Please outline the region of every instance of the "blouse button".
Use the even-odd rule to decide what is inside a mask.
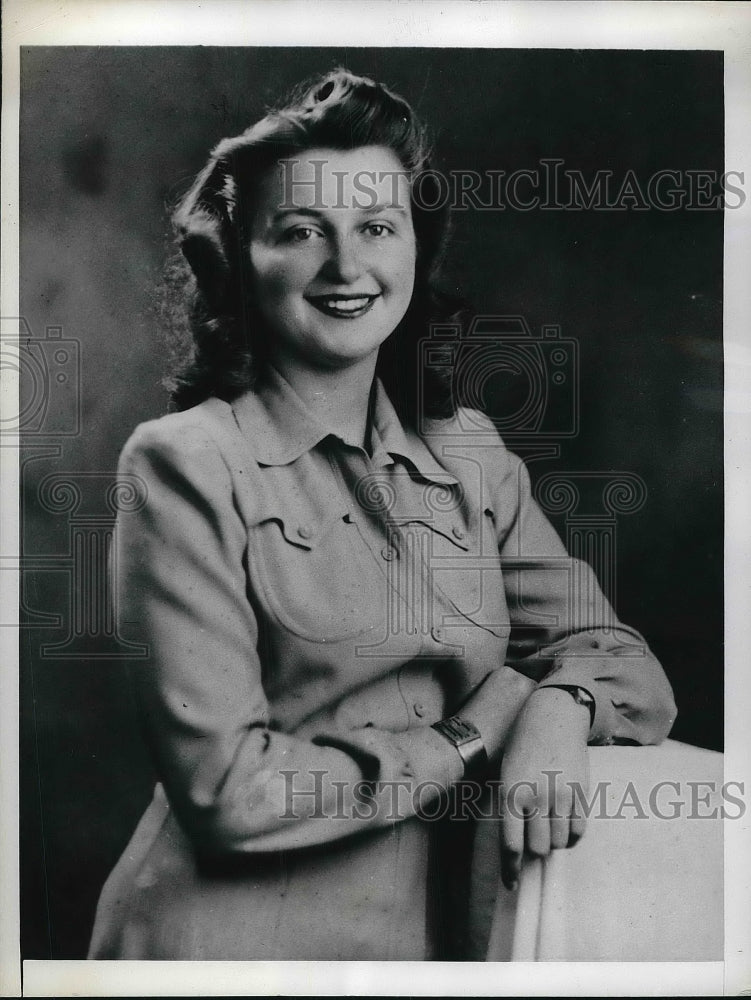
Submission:
[[[425,709],[423,704],[417,702],[413,704],[413,709],[416,716],[420,718],[424,717],[425,713]]]
[[[311,525],[307,523],[305,523],[298,526],[297,531],[300,538],[305,539],[310,539],[313,534],[313,529]]]
[[[390,561],[394,559],[396,555],[394,548],[389,546],[384,546],[381,551],[382,558],[387,561]]]
[[[452,527],[452,533],[456,539],[460,540],[464,538],[466,534],[465,530],[459,526],[457,525]]]
[[[435,642],[442,642],[443,638],[443,633],[442,629],[438,626],[433,626],[430,633]]]

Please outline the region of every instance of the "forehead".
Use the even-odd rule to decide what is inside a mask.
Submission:
[[[279,161],[262,178],[258,188],[257,208],[262,212],[274,212],[296,208],[324,211],[339,209],[371,209],[377,205],[400,208],[408,211],[410,206],[410,185],[407,172],[394,152],[387,147],[366,146],[350,150],[316,148],[304,151]]]

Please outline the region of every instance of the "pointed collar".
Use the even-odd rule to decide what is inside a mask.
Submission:
[[[272,466],[289,464],[313,447],[332,432],[319,422],[284,378],[272,366],[266,366],[263,375],[256,386],[233,401],[231,405],[237,422],[252,453],[259,463]]]
[[[258,385],[233,401],[231,405],[237,422],[251,452],[261,465],[280,466],[290,464],[330,435],[341,441],[340,435],[329,428],[314,415],[284,378],[268,365],[263,378]],[[457,483],[456,478],[439,465],[434,456],[416,432],[404,428],[380,380],[375,380],[372,416],[371,449],[374,464],[390,464],[388,456],[406,459],[421,476],[438,483]]]
[[[372,423],[371,446],[374,462],[380,462],[379,455],[386,454],[404,459],[423,477],[439,484],[450,484],[459,482],[456,478],[440,465],[421,437],[411,428],[405,429],[380,380],[377,379],[375,385],[375,400]]]

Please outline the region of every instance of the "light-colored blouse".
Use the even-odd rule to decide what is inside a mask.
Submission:
[[[281,376],[270,369],[262,384],[230,403],[215,399],[139,426],[123,450],[120,471],[141,481],[145,503],[119,519],[117,552],[121,635],[145,645],[149,654],[132,666],[159,781],[155,798],[101,895],[90,953],[94,958],[374,959],[439,957],[447,896],[439,886],[445,865],[435,844],[442,824],[420,816],[421,776],[411,764],[404,735],[451,715],[490,672],[506,663],[539,683],[584,687],[596,702],[590,742],[659,742],[669,731],[676,711],[665,675],[639,634],[617,621],[588,567],[571,559],[533,497],[524,463],[506,449],[488,418],[470,409],[424,425],[420,434],[402,425],[380,382],[374,386],[370,449],[349,445],[318,422]]]

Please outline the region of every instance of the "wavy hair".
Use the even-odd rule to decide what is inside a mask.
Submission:
[[[427,416],[449,416],[454,412],[449,365],[424,366],[419,355],[419,340],[429,335],[430,323],[458,319],[465,303],[437,291],[437,278],[447,239],[448,209],[441,202],[435,174],[431,171],[427,131],[406,101],[385,86],[341,68],[297,88],[287,103],[272,111],[242,134],[221,141],[172,215],[181,256],[174,259],[166,274],[167,306],[162,309],[171,328],[175,366],[166,382],[174,409],[186,409],[213,395],[230,400],[252,386],[263,365],[269,333],[249,291],[246,219],[258,180],[278,161],[310,148],[353,149],[370,145],[386,146],[396,154],[410,179],[412,217],[417,246],[414,294],[403,320],[380,349],[377,372],[402,419],[413,425],[420,411]],[[415,179],[420,176],[420,198],[415,197]]]

